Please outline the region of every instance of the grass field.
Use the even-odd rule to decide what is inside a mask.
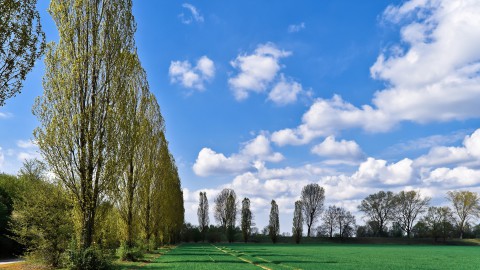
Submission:
[[[275,245],[271,244],[220,244],[216,245],[204,244],[183,244],[169,251],[156,259],[150,264],[144,265],[142,269],[262,269],[376,269],[480,269],[480,247],[471,246],[393,245],[360,245],[338,244],[308,244],[304,245],[282,244]]]

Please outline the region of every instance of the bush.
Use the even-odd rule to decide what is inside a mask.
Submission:
[[[129,248],[124,244],[122,244],[118,250],[117,253],[121,261],[137,261],[143,258],[143,252],[142,248],[134,247],[136,248]]]
[[[74,251],[70,251],[70,262],[69,269],[74,270],[108,270],[113,269],[112,264],[110,260],[104,256],[101,250],[91,247],[84,250]]]

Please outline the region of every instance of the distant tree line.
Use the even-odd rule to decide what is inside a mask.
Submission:
[[[325,194],[324,188],[316,184],[308,184],[302,190],[301,199],[295,202],[292,226],[292,236],[295,243],[300,243],[304,234],[303,227],[307,226],[306,237],[312,236],[333,238],[364,237],[380,237],[433,238],[436,242],[439,238],[444,240],[455,237],[480,237],[480,225],[473,226],[474,219],[480,217],[480,198],[478,194],[470,191],[448,191],[447,198],[453,207],[443,206],[439,207],[429,206],[431,198],[423,196],[419,191],[401,191],[396,194],[390,191],[379,191],[364,198],[358,206],[358,210],[364,214],[365,224],[358,226],[354,215],[344,207],[333,205],[324,208]],[[240,234],[243,241],[257,241],[258,235],[268,236],[273,243],[277,242],[280,235],[279,214],[278,206],[275,200],[271,200],[271,207],[268,224],[261,232],[254,226],[253,217],[250,207],[250,201],[247,197],[242,200],[241,221],[240,227],[235,227],[235,218],[237,214],[237,204],[235,192],[231,189],[223,189],[215,199],[214,217],[220,226],[208,225],[208,202],[206,192],[201,192],[198,212],[199,220],[206,221],[198,228],[190,224],[183,229],[183,241],[204,241],[207,234],[207,240],[212,242],[225,240],[231,242],[238,240]],[[201,232],[201,236],[195,237],[196,232]],[[314,227],[321,220],[320,226]]]

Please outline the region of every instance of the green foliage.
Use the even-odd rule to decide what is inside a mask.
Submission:
[[[37,98],[33,110],[39,121],[40,126],[34,132],[41,154],[53,172],[67,189],[74,199],[75,209],[79,211],[80,244],[85,248],[92,246],[95,233],[95,223],[98,204],[115,186],[115,172],[120,169],[116,166],[118,145],[122,143],[115,128],[115,119],[114,110],[119,95],[130,78],[124,75],[130,66],[124,63],[135,50],[134,45],[135,23],[133,19],[131,1],[113,1],[51,0],[49,10],[59,32],[59,42],[49,44],[45,58],[45,74],[43,80],[43,95]]]
[[[110,259],[104,255],[100,249],[94,247],[90,247],[83,250],[76,250],[70,251],[69,255],[69,259],[70,263],[68,267],[71,270],[108,270],[113,269],[112,263]]]
[[[123,243],[117,251],[117,254],[121,261],[138,261],[144,258],[144,251],[139,247],[130,247],[125,243]]]
[[[62,264],[61,257],[67,248],[73,233],[73,223],[71,217],[72,205],[65,192],[62,187],[45,181],[37,176],[29,174],[21,174],[20,177],[25,183],[25,189],[18,198],[14,199],[14,209],[11,224],[11,229],[15,236],[14,239],[26,246],[29,258],[36,261],[39,261],[47,265],[56,267]]]
[[[5,100],[15,95],[21,91],[23,83],[28,73],[33,67],[36,61],[43,53],[45,45],[45,35],[42,31],[41,27],[39,14],[35,7],[37,0],[0,0],[0,42],[1,46],[0,53],[0,106],[4,106]]]
[[[448,191],[447,194],[447,198],[452,204],[453,208],[452,208],[457,218],[457,226],[460,232],[460,238],[461,240],[468,224],[471,219],[476,217],[480,217],[480,195],[477,193],[469,191]]]

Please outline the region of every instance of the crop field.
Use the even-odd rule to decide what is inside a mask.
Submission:
[[[222,244],[217,245],[205,244],[183,244],[166,252],[162,255],[157,257],[151,263],[142,265],[139,269],[275,269],[402,269],[480,269],[480,247],[470,246],[444,246],[422,245],[384,245],[340,244],[306,244],[302,245],[286,244]]]

